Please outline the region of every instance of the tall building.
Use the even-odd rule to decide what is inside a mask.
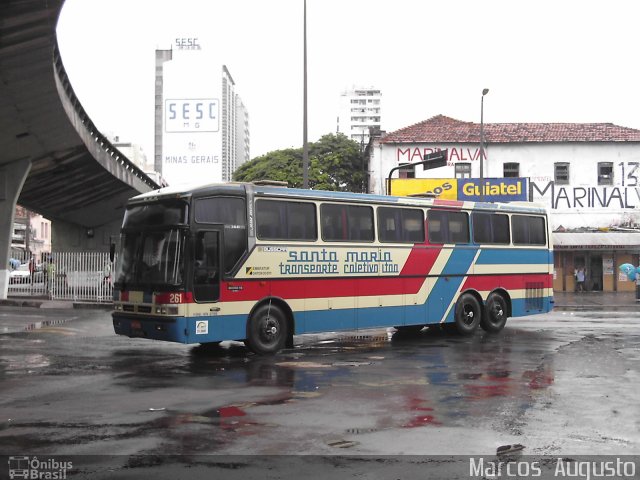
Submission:
[[[172,59],[173,50],[161,50],[157,49],[155,53],[155,102],[154,131],[154,170],[161,174],[162,172],[162,160],[163,110],[163,82],[164,72],[163,67],[164,63]]]
[[[222,123],[222,130],[221,134],[222,142],[222,155],[221,159],[222,177],[222,181],[230,181],[232,175],[236,168],[236,104],[235,83],[226,66],[222,64],[222,113],[221,117]]]
[[[236,97],[236,122],[237,126],[236,131],[236,169],[250,160],[250,146],[249,123],[249,113],[238,94]]]
[[[230,181],[245,148],[244,143],[238,144],[238,129],[245,131],[248,140],[248,113],[235,91],[235,83],[227,67],[204,53],[197,39],[180,39],[172,50],[156,50],[156,77],[155,168],[169,184],[200,182],[221,182]],[[241,104],[244,112],[238,116],[237,104]]]
[[[368,145],[371,129],[378,131],[381,129],[381,103],[382,95],[380,90],[373,87],[365,88],[354,88],[346,91],[341,94],[337,130],[338,133],[342,133],[351,139],[363,145]]]

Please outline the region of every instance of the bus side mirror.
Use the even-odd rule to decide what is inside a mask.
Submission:
[[[109,257],[111,262],[113,262],[115,257],[115,247],[116,247],[114,243],[112,243],[110,244]]]

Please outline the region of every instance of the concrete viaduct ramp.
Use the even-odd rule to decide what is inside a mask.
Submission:
[[[7,267],[15,204],[20,204],[52,220],[55,249],[103,250],[117,231],[127,198],[157,188],[157,184],[109,143],[97,129],[80,104],[67,77],[57,46],[56,25],[64,0],[3,0],[0,13],[0,298],[6,295]]]

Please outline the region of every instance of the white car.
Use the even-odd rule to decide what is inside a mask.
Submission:
[[[29,265],[26,263],[22,264],[15,270],[10,271],[10,283],[30,283],[30,276]]]

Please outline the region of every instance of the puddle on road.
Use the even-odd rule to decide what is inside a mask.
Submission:
[[[16,374],[30,373],[34,369],[44,368],[50,366],[50,361],[48,357],[41,354],[5,354],[0,360],[0,370],[4,370],[5,373]]]
[[[281,409],[304,409],[303,401],[327,396],[331,402],[362,401],[362,415],[366,416],[342,427],[343,435],[356,435],[396,428],[417,428],[456,424],[468,416],[492,418],[498,412],[509,417],[520,417],[532,402],[531,392],[553,384],[553,370],[543,359],[542,350],[527,352],[536,334],[525,334],[527,342],[505,335],[498,340],[477,337],[459,341],[425,333],[416,338],[391,343],[387,335],[356,335],[305,345],[273,357],[249,356],[244,349],[193,349],[181,357],[176,351],[160,347],[143,351],[132,349],[115,351],[108,366],[114,370],[116,382],[135,391],[171,388],[186,378],[185,389],[230,389],[251,387],[250,401],[255,398],[256,387],[281,387],[280,394],[273,396],[274,389],[266,389],[267,398],[237,404],[190,412],[178,411],[171,405],[151,405],[143,423],[113,426],[116,431],[86,441],[162,437],[160,448],[172,450],[213,451],[235,441],[240,436],[260,434],[266,428],[282,428],[268,423],[270,417],[250,411],[253,406],[275,406],[270,411],[283,413]],[[15,372],[49,366],[49,360],[41,355],[14,355],[3,368]],[[85,425],[57,425],[45,430],[45,434],[61,429],[69,430],[60,444],[71,443],[71,434],[79,433]],[[62,325],[67,320],[39,322],[39,329]],[[402,368],[408,355],[412,356],[410,368]],[[496,401],[499,396],[519,401]],[[349,444],[351,440],[337,435],[338,439]],[[371,428],[357,428],[364,424]]]

